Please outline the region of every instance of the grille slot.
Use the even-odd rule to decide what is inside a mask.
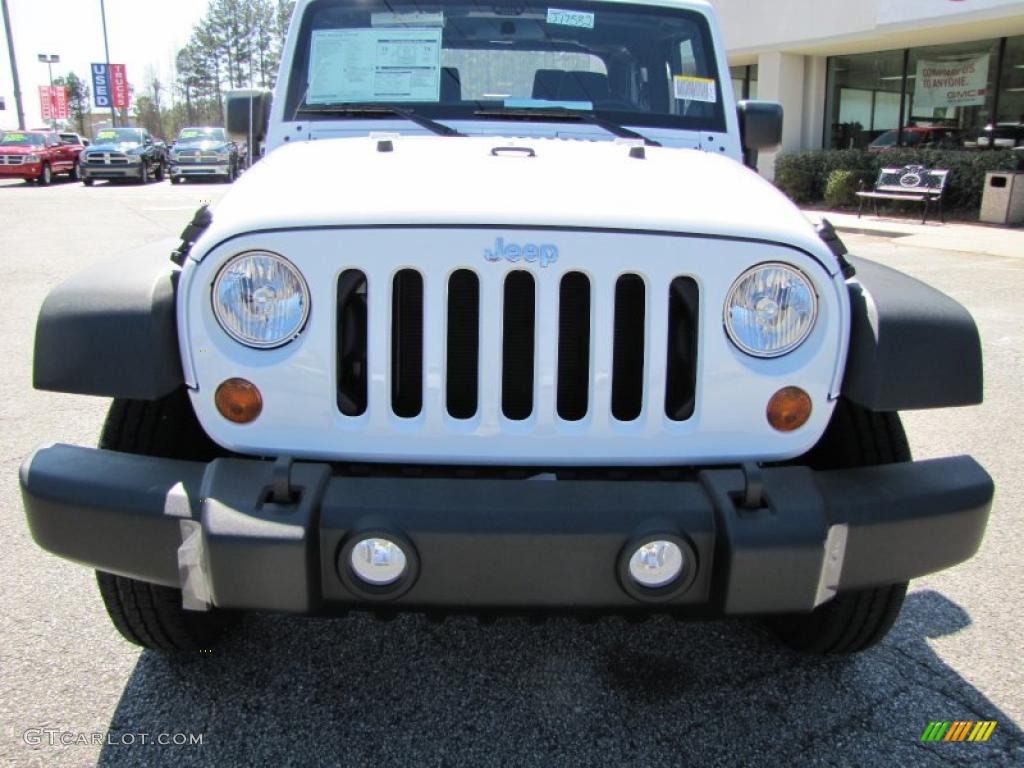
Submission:
[[[570,272],[563,277],[560,286],[559,302],[557,411],[561,418],[568,421],[578,421],[586,416],[589,400],[591,299],[590,280],[581,272]]]
[[[423,279],[419,272],[409,269],[398,271],[393,280],[392,306],[391,361],[392,409],[398,417],[409,418],[418,416],[422,409],[423,387]]]
[[[614,320],[612,387],[611,413],[618,421],[633,421],[641,415],[643,402],[645,335],[645,287],[643,279],[635,274],[623,274],[616,282]]]
[[[447,364],[446,399],[448,412],[453,418],[466,419],[471,418],[477,413],[478,405],[479,357],[479,306],[480,290],[479,279],[475,273],[465,268],[454,272],[449,279],[447,317]]]
[[[535,340],[535,286],[532,274],[525,271],[514,271],[507,276],[504,285],[502,371],[502,411],[508,419],[523,420],[529,417],[533,410],[533,395]]]
[[[337,301],[337,336],[338,340],[337,361],[338,380],[337,401],[339,410],[346,416],[360,416],[367,410],[367,342],[368,338],[367,307],[368,290],[365,274],[358,270],[345,270],[338,280]]]
[[[668,343],[666,366],[666,392],[665,411],[668,418],[674,421],[684,421],[693,416],[695,405],[697,362],[699,297],[697,284],[691,277],[676,277],[669,286]]]

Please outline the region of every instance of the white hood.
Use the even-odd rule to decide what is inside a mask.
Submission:
[[[726,157],[698,150],[646,147],[644,160],[630,157],[630,146],[608,141],[397,136],[391,139],[392,152],[378,151],[378,138],[347,138],[293,143],[277,149],[246,173],[216,207],[211,227],[193,253],[198,256],[209,247],[229,236],[255,230],[338,225],[427,225],[569,227],[685,232],[718,236],[752,238],[791,244],[820,255],[826,252],[808,220],[782,193],[749,169]],[[492,152],[496,147],[532,148],[535,157],[523,152]]]

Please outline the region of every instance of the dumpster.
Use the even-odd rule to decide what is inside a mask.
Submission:
[[[986,173],[980,217],[980,221],[993,224],[1016,225],[1024,223],[1024,172],[1005,172],[991,171]]]

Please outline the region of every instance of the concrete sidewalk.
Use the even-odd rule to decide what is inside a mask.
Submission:
[[[976,223],[929,221],[923,225],[918,218],[900,218],[892,216],[877,216],[865,214],[861,219],[854,214],[814,209],[804,209],[804,213],[815,222],[826,217],[840,233],[852,233],[894,238],[901,245],[1011,257],[1024,257],[1024,229]]]

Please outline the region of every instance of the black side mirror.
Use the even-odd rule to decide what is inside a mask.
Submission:
[[[744,154],[750,164],[752,159],[756,162],[756,153],[761,150],[773,149],[782,142],[783,108],[777,102],[745,100],[737,104],[741,140]]]

